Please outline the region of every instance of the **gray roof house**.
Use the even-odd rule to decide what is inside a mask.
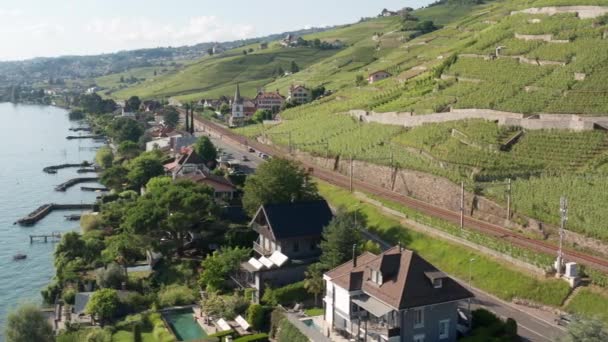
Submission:
[[[366,252],[350,261],[324,274],[326,286],[324,319],[334,332],[368,341],[383,342],[412,341],[416,342],[433,341],[457,341],[458,302],[474,297],[472,293],[414,252],[396,246],[379,255]]]
[[[329,223],[334,216],[325,200],[304,202],[262,205],[249,225],[258,234],[258,238],[253,244],[253,248],[256,255],[241,265],[241,271],[238,278],[241,285],[256,289],[254,301],[259,300],[263,296],[265,284],[277,287],[303,280],[305,271],[308,265],[317,261],[321,253],[320,243],[323,230]]]

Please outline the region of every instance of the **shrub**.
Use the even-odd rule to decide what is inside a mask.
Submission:
[[[149,308],[153,301],[153,296],[138,294],[140,293],[131,293],[121,300],[121,301],[124,306],[126,311],[131,313],[140,312],[145,310]]]
[[[192,290],[186,286],[174,284],[166,287],[162,289],[158,295],[158,303],[160,307],[167,307],[171,306],[192,304],[195,300],[195,296]]]
[[[234,340],[234,342],[265,342],[269,341],[269,337],[268,334],[263,333],[241,337]]]
[[[75,300],[76,291],[75,290],[70,288],[63,291],[62,298],[65,304],[73,305]]]
[[[61,288],[60,284],[56,281],[53,281],[47,285],[47,287],[42,290],[41,289],[41,294],[45,303],[50,304],[54,304],[57,297],[60,293],[61,292]]]
[[[125,283],[127,279],[124,269],[118,264],[113,263],[108,265],[105,269],[99,269],[97,272],[97,284],[102,288],[112,288],[119,289],[124,281]]]
[[[263,306],[259,304],[253,304],[248,307],[247,313],[247,320],[251,325],[252,329],[256,331],[266,331],[269,327],[269,315],[272,309],[272,307],[267,306]]]
[[[112,338],[112,335],[110,331],[106,329],[93,329],[86,335],[85,340],[85,342],[111,342]]]
[[[102,220],[100,215],[94,214],[83,214],[81,217],[80,222],[80,226],[83,234],[101,228]]]
[[[307,291],[304,286],[304,282],[303,281],[295,283],[279,288],[275,289],[270,289],[266,290],[263,296],[262,301],[270,305],[277,305],[279,304],[286,305],[304,301],[309,299],[310,295]]]

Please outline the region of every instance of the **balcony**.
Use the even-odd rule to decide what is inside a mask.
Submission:
[[[269,256],[273,253],[272,251],[265,248],[257,242],[253,242],[253,247],[254,251],[263,256]]]

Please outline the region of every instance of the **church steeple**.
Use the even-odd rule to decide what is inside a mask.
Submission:
[[[240,88],[239,83],[237,83],[236,90],[235,94],[234,103],[240,104],[244,101],[243,100],[240,93]]]

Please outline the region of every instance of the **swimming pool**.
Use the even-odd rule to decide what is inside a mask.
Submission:
[[[207,334],[195,320],[193,311],[190,307],[186,309],[180,309],[167,311],[163,313],[163,317],[176,337],[178,341],[189,341],[201,339],[208,336]]]
[[[313,319],[304,319],[300,321],[308,327],[318,330],[320,330],[320,329],[315,323]]]

